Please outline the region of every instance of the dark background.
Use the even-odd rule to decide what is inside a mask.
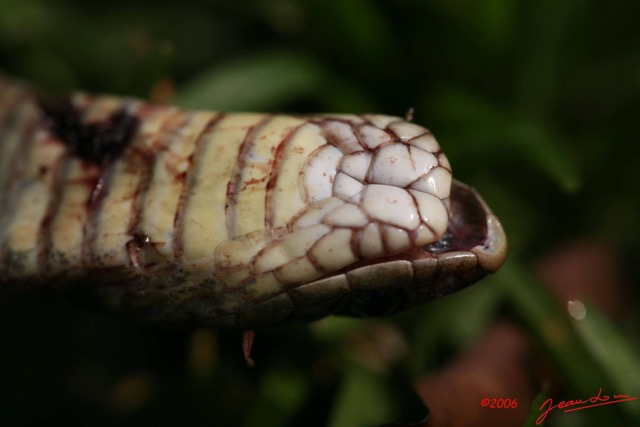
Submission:
[[[491,356],[482,364],[473,352],[497,323],[508,324],[526,344],[527,361],[515,360],[507,350],[487,344],[488,354],[514,361],[525,380],[509,379],[499,395],[491,385],[501,380],[487,375],[481,396],[512,399],[520,385],[533,394],[519,404],[525,415],[533,396],[543,391],[557,400],[590,397],[598,392],[640,395],[638,290],[640,221],[638,120],[640,111],[640,1],[483,0],[385,1],[361,0],[188,1],[178,2],[148,1],[0,0],[0,69],[52,93],[75,90],[131,95],[201,109],[309,112],[375,112],[402,116],[412,106],[416,122],[430,127],[450,159],[456,177],[476,187],[503,222],[509,238],[510,256],[502,271],[468,290],[394,318],[375,321],[330,320],[311,326],[288,327],[258,334],[255,353],[259,368],[247,370],[241,357],[239,331],[175,331],[134,323],[86,308],[41,300],[0,302],[0,425],[80,424],[251,426],[331,425],[336,426],[374,425],[406,417],[417,420],[408,404],[412,388],[395,383],[426,380],[419,388],[435,416],[437,399],[478,410],[480,401],[464,394],[470,388],[462,384],[453,398],[430,379],[490,372]],[[640,403],[634,401],[567,414],[556,414],[549,425],[630,425],[640,414]],[[570,321],[566,311],[569,298],[587,304],[587,318]],[[476,421],[481,425],[497,413],[488,409]],[[476,360],[473,368],[452,361]]]

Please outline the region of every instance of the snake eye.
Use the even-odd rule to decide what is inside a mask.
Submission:
[[[345,305],[344,310],[344,314],[356,317],[366,317],[381,316],[391,314],[397,312],[404,300],[403,294],[396,291],[381,290],[379,291],[374,291],[359,293],[353,296]]]

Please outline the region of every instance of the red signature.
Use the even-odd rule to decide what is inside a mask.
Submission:
[[[639,397],[632,397],[622,394],[602,395],[602,389],[599,389],[598,394],[585,400],[581,399],[561,401],[557,404],[554,405],[551,398],[547,399],[541,406],[539,410],[543,411],[536,421],[536,426],[542,423],[550,412],[556,409],[564,409],[564,412],[569,412],[610,404],[628,401],[637,400]]]

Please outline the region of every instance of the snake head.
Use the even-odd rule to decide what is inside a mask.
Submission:
[[[422,302],[439,298],[464,288],[499,268],[506,255],[507,246],[505,234],[499,222],[476,191],[462,183],[452,179],[451,166],[432,134],[425,128],[403,120],[386,116],[362,116],[360,122],[333,116],[314,123],[321,133],[323,143],[309,153],[298,174],[300,202],[275,205],[271,216],[279,219],[281,226],[237,237],[219,246],[216,253],[220,271],[228,271],[227,277],[243,277],[244,283],[230,282],[229,288],[252,290],[253,302],[228,319],[236,326],[253,327],[293,321],[308,321],[332,314],[362,317],[392,314]]]

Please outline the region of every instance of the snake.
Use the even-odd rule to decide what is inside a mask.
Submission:
[[[0,290],[10,294],[26,292],[79,296],[118,312],[152,322],[173,325],[196,325],[250,329],[316,320],[331,315],[363,317],[388,315],[455,292],[498,270],[507,255],[507,239],[502,225],[475,189],[453,178],[451,164],[430,131],[406,118],[376,114],[321,114],[311,115],[191,111],[132,98],[78,92],[54,98],[41,95],[28,84],[7,75],[0,75]]]

